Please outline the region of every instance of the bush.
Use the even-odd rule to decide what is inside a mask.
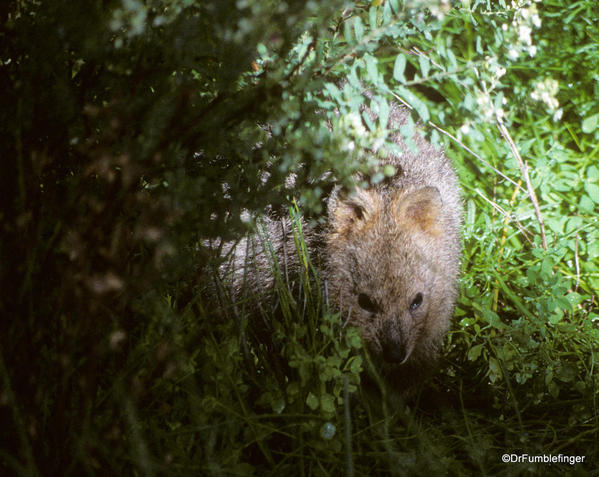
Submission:
[[[5,425],[0,442],[0,466],[6,473],[82,475],[93,474],[328,474],[342,470],[360,475],[517,474],[570,470],[570,464],[500,463],[501,453],[586,455],[576,473],[588,472],[597,454],[597,303],[599,247],[596,213],[599,202],[597,72],[597,7],[586,1],[519,2],[373,1],[354,2],[134,0],[82,4],[57,0],[53,2],[9,1],[1,6],[0,106],[1,202],[1,242],[0,412]],[[460,176],[466,208],[462,292],[442,371],[408,407],[379,381],[373,394],[360,383],[370,363],[357,334],[326,303],[318,272],[296,224],[296,243],[303,268],[297,283],[280,274],[272,304],[262,310],[263,324],[247,320],[249,302],[235,302],[215,279],[210,241],[235,241],[247,233],[259,234],[262,213],[290,214],[317,221],[333,181],[351,190],[357,177],[366,184],[379,182],[391,171],[379,170],[374,151],[390,149],[386,112],[391,101],[401,101],[413,109],[413,121],[401,131],[407,139],[419,127],[452,157]],[[363,87],[375,92],[368,106],[380,114],[376,123],[361,112]]]

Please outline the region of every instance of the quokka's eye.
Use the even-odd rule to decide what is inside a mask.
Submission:
[[[412,301],[409,306],[410,311],[414,311],[415,310],[421,305],[423,300],[423,296],[422,293],[417,293]]]
[[[361,308],[366,311],[371,313],[375,313],[378,312],[378,306],[372,300],[369,296],[361,292],[358,296],[358,303]]]

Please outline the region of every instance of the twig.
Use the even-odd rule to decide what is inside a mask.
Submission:
[[[444,69],[440,64],[435,62],[431,57],[416,47],[412,47],[411,50],[417,56],[421,56],[427,59],[435,66],[439,69],[443,71],[444,71]]]
[[[505,247],[505,243],[507,239],[508,225],[510,218],[507,214],[504,218],[504,224],[500,246],[498,261],[498,267],[502,259]],[[495,288],[493,297],[493,301],[492,310],[496,312],[497,311],[499,292],[499,285],[497,280],[495,280]],[[521,181],[520,179],[519,185],[514,191],[512,195],[511,199],[509,203],[512,208],[520,188]]]
[[[522,233],[525,239],[532,245],[532,243],[528,236],[529,232],[527,228],[520,223],[515,217],[510,216],[510,214],[497,204],[483,195],[479,189],[475,189],[475,192],[486,201],[495,209],[505,217],[513,220]]]
[[[517,161],[526,184],[529,196],[533,204],[538,223],[539,223],[543,247],[546,251],[548,247],[546,238],[544,225],[536,195],[529,176],[528,167],[522,159],[516,146],[500,116],[496,114],[496,119],[498,127],[502,135],[509,145],[513,154]]]
[[[349,385],[348,375],[344,375],[343,379],[344,391],[344,435],[346,455],[346,461],[347,477],[354,477],[354,471],[351,438],[351,426]]]
[[[430,121],[429,120],[427,124],[431,126],[454,141],[457,144],[473,156],[480,162],[484,164],[500,176],[513,185],[518,188],[519,186],[516,182],[508,177],[500,171],[494,167],[488,162],[481,158],[479,155],[469,148],[462,142],[450,133],[441,128]]]
[[[575,258],[576,278],[576,282],[575,286],[574,291],[577,292],[579,286],[580,280],[580,276],[579,259],[578,254],[579,240],[578,233],[576,234],[575,249]]]
[[[524,434],[524,428],[518,402],[515,395],[508,372],[504,365],[503,360],[499,358],[497,351],[495,346],[491,345],[491,348],[498,364],[499,364],[501,370],[510,396],[512,401],[513,408],[515,412],[519,425],[521,434]]]
[[[443,134],[448,137],[463,149],[469,153],[473,156],[480,162],[487,166],[497,174],[513,185],[519,188],[519,185],[513,180],[508,177],[500,171],[494,167],[488,162],[483,159],[476,153],[462,142],[456,137],[447,131],[433,123],[432,121],[428,121],[427,124]],[[409,109],[411,110],[414,108],[402,98],[398,95],[392,91],[389,92],[399,101]]]

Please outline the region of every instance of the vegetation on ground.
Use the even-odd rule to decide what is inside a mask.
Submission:
[[[462,0],[282,1],[116,0],[89,2],[9,0],[0,6],[0,155],[4,165],[0,180],[0,418],[0,469],[3,475],[389,475],[592,475],[599,461],[599,305],[599,104],[599,6],[588,0],[514,1]],[[318,221],[333,181],[351,190],[356,179],[376,184],[392,171],[378,168],[372,151],[389,142],[386,111],[392,101],[411,107],[413,121],[401,130],[408,141],[416,128],[449,154],[458,170],[465,206],[461,294],[439,373],[406,403],[378,377],[358,334],[328,303],[318,264],[303,246],[300,216]],[[219,263],[208,244],[256,233],[269,246],[259,218],[265,212],[291,215],[302,271],[291,281],[274,258],[276,296],[259,310],[259,321],[252,300],[233,300],[214,272]],[[560,462],[502,462],[503,455],[555,456]],[[363,101],[380,114],[376,122],[360,112]],[[358,94],[363,87],[375,92],[370,100]],[[578,464],[562,456],[585,456]]]

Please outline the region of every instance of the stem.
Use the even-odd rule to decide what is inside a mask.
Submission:
[[[526,165],[520,155],[518,150],[505,125],[500,117],[496,116],[497,125],[502,135],[509,145],[513,154],[517,161],[526,184],[529,196],[533,204],[538,223],[539,223],[541,234],[543,247],[546,251],[548,249],[544,225],[539,206],[535,191],[530,180],[527,163]]]

